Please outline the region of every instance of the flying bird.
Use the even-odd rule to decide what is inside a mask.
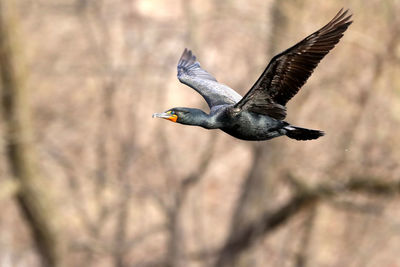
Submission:
[[[266,140],[285,135],[290,138],[298,140],[307,140],[316,139],[324,135],[324,131],[303,128],[292,125],[285,121],[286,113],[286,104],[299,90],[305,83],[321,60],[339,41],[351,23],[351,14],[346,10],[341,9],[330,22],[298,43],[272,58],[265,70],[244,97],[229,87],[220,83],[209,73],[201,67],[194,54],[189,50],[185,48],[177,67],[179,81],[196,90],[206,101],[210,109],[209,114],[199,109],[182,107],[176,107],[161,113],[154,113],[153,117],[161,118],[181,124],[199,126],[208,129],[219,129],[234,137],[239,139],[257,141]]]

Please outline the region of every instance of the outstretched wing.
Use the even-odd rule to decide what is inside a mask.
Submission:
[[[260,77],[240,102],[235,105],[236,108],[243,109],[258,113],[265,114],[278,119],[284,119],[286,115],[286,110],[285,105],[299,90],[305,83],[322,58],[337,44],[352,21],[350,21],[351,15],[347,15],[348,10],[344,11],[341,9],[333,19],[323,27],[292,47],[277,55],[272,59]]]
[[[232,89],[225,85],[218,83],[216,79],[210,74],[208,72],[201,68],[200,64],[190,50],[185,49],[178,63],[177,70],[178,68],[178,76],[179,81],[189,86],[194,89],[205,99],[209,106],[211,108],[215,106],[227,104],[234,104],[238,102],[242,97],[236,92]]]

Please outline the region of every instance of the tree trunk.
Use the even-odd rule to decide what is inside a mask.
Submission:
[[[24,81],[25,77],[23,69],[23,65],[20,60],[20,49],[17,39],[16,29],[15,6],[14,0],[7,1],[3,0],[0,3],[0,78],[2,110],[5,127],[4,137],[5,141],[7,157],[10,168],[11,176],[15,178],[19,185],[16,195],[17,203],[32,233],[33,238],[41,258],[43,266],[60,266],[59,244],[53,223],[54,219],[49,206],[50,202],[46,197],[46,187],[43,180],[38,174],[35,162],[35,156],[32,147],[32,138],[30,122],[30,111],[27,99]]]
[[[255,250],[250,250],[242,251],[237,253],[228,245],[237,239],[239,233],[240,233],[267,211],[271,206],[269,205],[274,198],[274,191],[273,191],[275,180],[269,175],[274,158],[271,156],[278,152],[273,143],[260,143],[253,146],[253,160],[247,177],[243,185],[241,195],[236,206],[232,220],[230,232],[223,248],[216,262],[215,266],[233,266],[237,267],[244,266],[254,266],[256,258],[254,254]],[[275,47],[277,43],[275,36],[280,36],[279,32],[286,25],[282,5],[283,1],[276,1],[268,9],[267,15],[271,17],[270,39],[266,51],[272,57],[275,52]],[[257,230],[254,234],[258,235]]]

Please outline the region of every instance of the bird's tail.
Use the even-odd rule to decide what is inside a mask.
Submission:
[[[286,129],[286,136],[288,136],[290,138],[298,140],[309,140],[316,139],[322,136],[324,136],[325,133],[322,131],[309,129],[289,125],[284,127],[285,131]]]

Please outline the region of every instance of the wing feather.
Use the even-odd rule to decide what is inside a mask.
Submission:
[[[255,112],[268,115],[278,119],[284,119],[286,115],[285,105],[299,90],[305,83],[321,60],[339,41],[351,23],[351,15],[348,15],[348,10],[341,9],[330,22],[320,29],[307,37],[295,45],[272,58],[272,59],[262,74],[256,82],[243,98],[234,107]],[[276,109],[272,114],[268,106],[282,107],[282,112],[276,112]]]
[[[196,56],[189,50],[185,48],[185,49],[178,63],[177,70],[178,68],[178,76],[179,81],[189,86],[194,89],[205,99],[209,106],[211,108],[215,106],[229,104],[236,104],[242,98],[237,92],[225,85],[218,83],[216,79],[210,74],[205,70],[201,68],[200,63],[196,60]]]

